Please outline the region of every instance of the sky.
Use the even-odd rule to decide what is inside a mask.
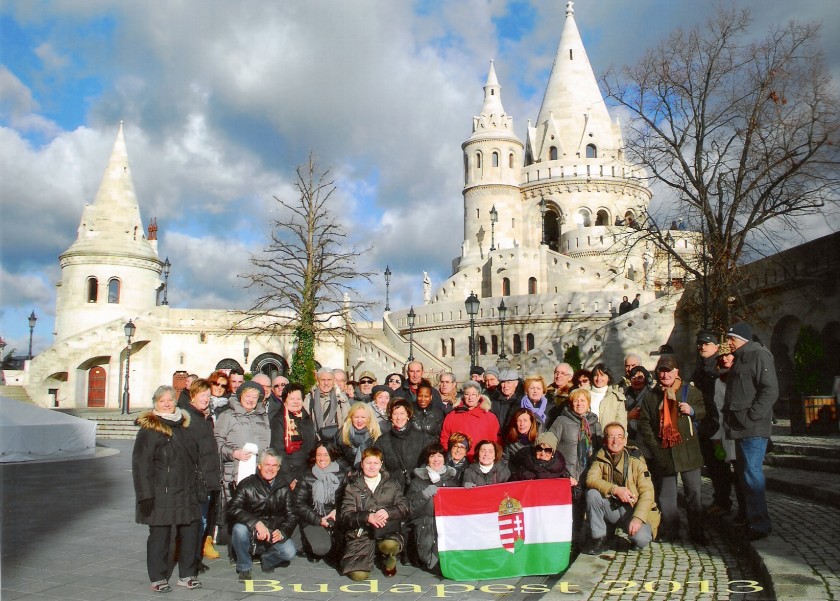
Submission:
[[[294,200],[294,171],[312,153],[337,183],[332,209],[345,225],[349,242],[372,249],[361,257],[358,269],[382,274],[387,264],[391,268],[390,305],[395,309],[422,303],[422,272],[428,271],[434,287],[449,275],[463,238],[461,143],[470,136],[473,116],[480,110],[490,60],[494,58],[503,104],[523,141],[528,118],[536,119],[565,18],[565,0],[321,0],[270,2],[235,0],[188,0],[150,3],[146,0],[5,0],[0,9],[0,336],[20,355],[28,351],[30,311],[39,318],[34,333],[35,354],[52,344],[59,255],[74,241],[84,205],[93,200],[122,120],[143,222],[157,218],[160,257],[170,259],[169,299],[171,307],[246,308],[250,300],[241,275],[250,271],[249,257],[266,246],[270,222],[278,215],[276,197]],[[578,0],[575,17],[596,76],[611,66],[632,63],[673,29],[704,22],[716,5],[712,2],[660,0]],[[821,45],[834,80],[840,82],[840,17],[834,0],[737,0],[734,5],[752,8],[755,36],[792,19],[822,23]],[[384,277],[377,275],[371,285],[360,285],[365,298],[383,301],[370,317],[380,319],[385,295]]]

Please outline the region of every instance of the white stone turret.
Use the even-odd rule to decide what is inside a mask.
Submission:
[[[85,206],[76,241],[60,256],[61,278],[57,292],[55,330],[56,340],[61,340],[88,329],[118,319],[128,319],[155,307],[162,268],[155,244],[146,239],[129,166],[122,122],[111,155],[93,204]]]
[[[521,215],[520,208],[519,181],[523,159],[523,144],[513,131],[513,118],[505,113],[501,99],[501,88],[496,75],[494,62],[491,61],[487,79],[484,89],[484,100],[480,115],[474,117],[472,135],[463,143],[465,180],[464,193],[464,241],[459,269],[484,261],[493,241],[496,248],[513,246],[516,239],[515,227]],[[494,206],[500,219],[495,226],[495,240],[493,240],[490,213]]]

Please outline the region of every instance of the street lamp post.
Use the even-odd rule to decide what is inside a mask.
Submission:
[[[539,204],[539,206],[541,217],[541,245],[546,245],[545,232],[545,215],[547,211],[547,206],[546,202],[544,198],[542,198]]]
[[[471,293],[465,302],[465,306],[467,313],[470,317],[470,350],[471,370],[476,364],[476,349],[474,329],[475,317],[479,310],[480,302],[477,296],[471,290]]]
[[[164,286],[164,296],[161,305],[168,305],[168,280],[170,272],[171,267],[171,263],[167,257],[163,266]]]
[[[243,345],[245,369],[247,371],[248,367],[247,366],[250,349],[250,340],[246,335]]]
[[[503,298],[500,302],[498,309],[499,314],[501,323],[501,351],[498,358],[502,360],[506,359],[505,346],[504,326],[507,308],[505,305]]]
[[[416,315],[413,309],[413,305],[412,305],[408,314],[407,315],[407,322],[409,326],[409,354],[408,361],[414,361],[413,350],[413,330],[415,323]]]
[[[490,211],[491,233],[491,242],[490,251],[495,251],[495,225],[498,220],[498,214],[494,204]]]
[[[126,368],[124,385],[122,409],[120,414],[130,414],[130,388],[129,384],[130,374],[130,360],[132,345],[132,338],[136,330],[136,327],[131,319],[124,326],[124,332],[127,339],[126,356]]]
[[[668,246],[667,253],[667,274],[666,293],[670,293],[672,283],[671,266],[671,249],[674,243],[674,239],[669,230],[664,238],[664,240]]]
[[[29,344],[29,349],[28,358],[31,360],[33,357],[33,334],[37,319],[33,310],[30,315],[28,319],[29,327],[30,331]]]
[[[390,311],[389,300],[389,287],[392,273],[388,265],[386,265],[386,269],[384,273],[385,277],[386,287],[386,298],[385,311]]]
[[[0,338],[0,363],[2,363],[4,350],[6,348],[7,344],[5,340],[1,337]]]

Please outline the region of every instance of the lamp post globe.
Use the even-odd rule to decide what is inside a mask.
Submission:
[[[33,309],[28,319],[29,329],[30,327],[29,348],[28,359],[32,360],[33,356],[33,350],[32,352],[33,344],[33,337],[34,329],[37,319]]]
[[[416,318],[416,314],[415,313],[412,305],[408,314],[407,315],[407,322],[409,326],[409,340],[410,344],[408,361],[414,361],[413,350],[413,330]]]
[[[124,325],[124,333],[127,339],[126,354],[126,368],[124,381],[123,400],[121,414],[130,414],[130,360],[132,345],[132,339],[137,328],[131,319]]]

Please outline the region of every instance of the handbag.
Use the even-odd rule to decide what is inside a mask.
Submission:
[[[338,426],[334,425],[330,425],[328,426],[324,426],[319,429],[320,440],[324,442],[329,442],[333,440],[339,430]]]

